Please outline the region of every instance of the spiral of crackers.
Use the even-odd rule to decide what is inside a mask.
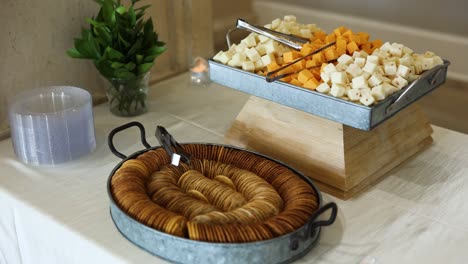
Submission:
[[[226,243],[238,243],[265,240],[280,236],[296,230],[306,224],[312,214],[318,207],[317,195],[312,187],[299,176],[285,166],[249,152],[214,145],[186,144],[183,148],[193,156],[190,164],[183,163],[177,167],[170,164],[169,158],[162,148],[147,151],[135,158],[125,161],[111,178],[111,192],[118,206],[132,217],[144,224],[153,228],[170,234],[195,240]]]

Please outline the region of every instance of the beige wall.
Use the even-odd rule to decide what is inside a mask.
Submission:
[[[8,133],[7,100],[8,96],[24,90],[51,85],[68,85],[77,86],[88,90],[97,98],[104,99],[105,95],[102,80],[91,61],[71,59],[64,52],[73,45],[73,38],[79,36],[82,26],[85,26],[84,18],[93,16],[98,10],[99,6],[91,0],[1,0],[0,19],[0,139]],[[199,55],[207,57],[212,55],[212,0],[144,0],[140,4],[153,4],[147,14],[152,16],[161,40],[167,43],[168,51],[157,58],[155,66],[152,70],[152,80],[164,78],[187,69],[191,61],[191,57]]]
[[[270,2],[279,2],[285,4],[290,4],[304,6],[309,8],[320,9],[333,12],[362,17],[377,20],[384,22],[388,22],[435,31],[444,32],[464,36],[468,36],[468,15],[465,14],[468,7],[468,1],[462,0],[436,0],[418,1],[396,0],[388,0],[384,1],[380,0],[313,0],[270,0]],[[320,24],[320,20],[315,23]]]
[[[100,78],[90,62],[78,62],[67,57],[65,53],[66,49],[73,45],[73,37],[78,35],[83,21],[83,17],[92,15],[96,8],[96,4],[92,1],[84,1],[76,0],[72,1],[46,0],[39,1],[33,0],[3,0],[0,12],[0,59],[0,101],[1,105],[0,114],[0,131],[4,132],[7,127],[7,111],[5,103],[9,95],[17,93],[23,90],[49,85],[71,85],[84,88],[99,96],[103,95],[100,85]]]

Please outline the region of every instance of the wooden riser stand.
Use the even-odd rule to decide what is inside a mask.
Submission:
[[[321,190],[342,199],[350,198],[395,167],[432,143],[432,129],[429,122],[417,104],[413,104],[369,132],[360,130],[266,100],[252,96],[237,117],[225,137],[225,143],[253,150],[264,154],[288,164],[312,178]]]

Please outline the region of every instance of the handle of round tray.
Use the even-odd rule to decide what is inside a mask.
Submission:
[[[312,216],[311,219],[309,226],[309,234],[311,234],[314,229],[318,227],[324,226],[328,226],[334,223],[336,219],[338,211],[337,204],[333,202],[330,202],[325,205],[317,210]],[[323,214],[330,210],[331,210],[329,218],[327,220],[323,220],[317,221],[316,220],[319,216]]]
[[[127,156],[116,150],[115,146],[114,145],[113,139],[116,134],[131,127],[135,126],[139,128],[140,132],[141,141],[143,145],[147,148],[150,148],[151,146],[146,140],[146,135],[144,126],[141,123],[134,121],[128,123],[115,128],[109,133],[108,138],[108,145],[112,153],[116,156],[123,159],[127,158]]]

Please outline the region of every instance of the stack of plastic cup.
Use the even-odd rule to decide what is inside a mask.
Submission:
[[[54,86],[30,90],[20,94],[11,99],[9,105],[9,116],[13,146],[18,159],[26,163],[36,165],[47,165],[52,166],[72,160],[92,152],[96,146],[91,94],[80,88],[65,86]]]

